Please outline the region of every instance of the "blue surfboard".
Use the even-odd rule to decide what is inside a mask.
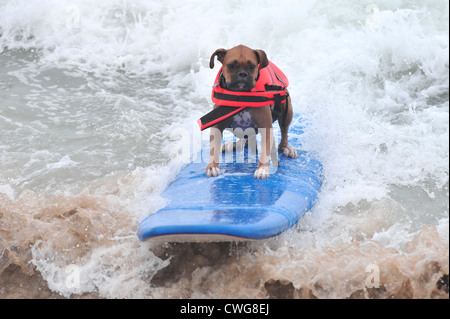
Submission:
[[[322,164],[310,154],[301,150],[302,121],[298,116],[291,124],[289,134],[289,144],[298,151],[298,159],[288,158],[279,153],[279,167],[272,167],[269,179],[254,179],[254,172],[258,166],[256,160],[249,162],[249,150],[244,150],[245,154],[235,154],[224,163],[220,163],[221,174],[217,177],[207,177],[205,173],[207,163],[192,163],[183,168],[176,178],[161,195],[168,201],[166,206],[142,220],[138,230],[138,237],[142,240],[152,239],[173,242],[204,242],[260,240],[276,236],[297,224],[299,220],[314,204],[322,183]],[[240,155],[244,155],[245,160],[242,162]],[[209,149],[203,151],[209,154]]]

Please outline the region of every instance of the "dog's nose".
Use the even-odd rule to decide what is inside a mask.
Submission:
[[[247,71],[243,70],[242,70],[238,72],[238,76],[240,79],[244,79],[248,78],[249,75]]]

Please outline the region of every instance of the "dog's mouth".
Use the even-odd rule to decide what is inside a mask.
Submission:
[[[234,91],[250,91],[253,89],[254,85],[253,83],[249,83],[248,81],[234,81],[228,85],[228,89]]]

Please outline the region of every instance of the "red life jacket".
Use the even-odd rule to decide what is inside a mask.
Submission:
[[[289,82],[286,76],[276,65],[269,61],[268,66],[260,70],[255,86],[250,92],[239,92],[227,90],[220,86],[222,71],[222,67],[219,71],[214,83],[212,94],[212,101],[219,106],[198,120],[199,125],[201,130],[208,128],[236,114],[245,108],[250,107],[276,106],[281,108],[281,103],[285,102],[288,96],[287,89]]]

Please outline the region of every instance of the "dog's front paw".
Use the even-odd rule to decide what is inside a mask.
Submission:
[[[287,157],[293,158],[297,158],[298,156],[298,154],[296,150],[289,145],[288,146],[282,149],[282,153]]]
[[[220,174],[220,170],[218,166],[218,164],[214,163],[210,164],[209,164],[206,169],[206,176],[211,177],[216,177]]]
[[[269,177],[269,166],[267,165],[260,165],[257,169],[254,174],[254,177],[258,179],[265,179]]]

